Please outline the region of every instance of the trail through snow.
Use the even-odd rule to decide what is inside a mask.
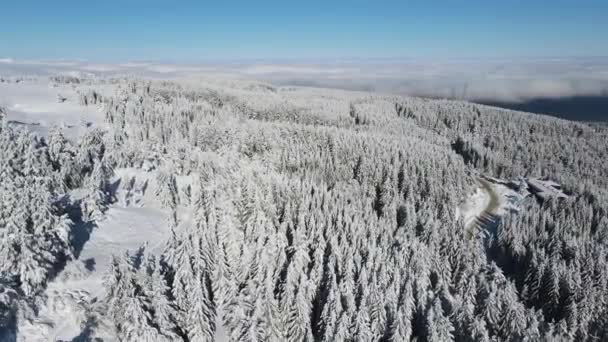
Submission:
[[[486,206],[483,211],[484,213],[489,214],[496,214],[496,210],[499,208],[500,202],[499,195],[495,191],[492,186],[487,180],[483,179],[479,179],[479,183],[481,184],[483,190],[489,198],[489,200]]]
[[[474,226],[476,218],[483,212],[488,205],[490,200],[488,192],[480,186],[481,187],[476,188],[475,192],[464,201],[458,209],[457,216],[462,215],[465,227],[467,230]]]
[[[508,212],[519,210],[519,202],[523,199],[525,195],[519,193],[503,184],[493,182],[482,176],[478,176],[475,181],[480,185],[473,194],[458,209],[458,214],[463,216],[467,237],[471,238],[476,236],[477,229],[482,228],[488,233],[495,236],[500,218]]]
[[[499,211],[501,203],[501,199],[490,182],[480,177],[478,180],[481,186],[482,191],[486,193],[488,200],[486,205],[482,212],[476,217],[475,226],[484,229],[485,233],[495,237],[497,233],[497,230],[500,219]]]

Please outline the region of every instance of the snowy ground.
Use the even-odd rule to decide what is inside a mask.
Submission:
[[[480,216],[487,207],[490,201],[490,197],[487,191],[486,191],[480,186],[475,189],[475,190],[466,200],[461,203],[460,207],[457,208],[456,215],[458,219],[462,214],[462,219],[466,228],[466,229],[470,229],[475,222],[476,218]]]
[[[545,180],[530,178],[525,180],[527,181],[529,191],[542,200],[549,200],[553,198],[568,198],[569,196],[563,192],[559,184],[550,180]]]
[[[499,216],[503,216],[509,213],[515,213],[519,211],[521,206],[521,202],[524,198],[528,196],[527,191],[523,190],[519,192],[502,183],[495,183],[488,179],[487,183],[493,193],[497,194],[498,202],[496,207],[492,213]]]
[[[146,250],[158,255],[162,252],[170,233],[168,222],[168,211],[160,208],[160,204],[154,196],[154,173],[133,169],[118,169],[114,181],[121,181],[116,196],[117,202],[109,208],[105,218],[97,223],[77,258],[67,264],[58,277],[48,284],[39,314],[32,320],[19,322],[19,341],[79,341],[86,333],[92,307],[106,296],[103,282],[105,274],[109,268],[113,255],[121,255],[128,251],[133,252],[146,243]],[[185,207],[178,208],[179,218],[178,232],[191,224],[191,212]],[[221,342],[228,341],[228,337],[220,319],[221,312],[217,314],[215,341]],[[107,341],[115,341],[111,327],[98,328],[95,335]],[[128,191],[124,189],[124,184],[134,176],[136,180],[134,190]],[[192,182],[191,177],[177,177],[178,188]]]
[[[463,201],[456,211],[457,218],[462,217],[468,236],[475,236],[474,230],[484,225],[484,223],[493,218],[499,218],[511,212],[515,212],[519,211],[521,201],[528,195],[527,192],[519,192],[507,186],[507,182],[489,177],[475,175],[476,179],[478,185],[473,193]]]
[[[163,208],[154,194],[156,185],[154,170],[120,169],[115,171],[116,202],[110,206],[103,219],[88,227],[78,227],[82,244],[76,252],[75,259],[68,262],[63,270],[49,283],[42,296],[37,299],[39,313],[29,313],[28,318],[18,321],[18,340],[30,342],[45,341],[88,341],[86,333],[92,308],[106,296],[103,280],[114,255],[122,255],[128,251],[132,252],[145,244],[148,251],[160,255],[170,233],[168,221],[169,211]],[[31,131],[44,136],[52,125],[63,125],[66,136],[76,138],[88,129],[87,125],[105,128],[102,106],[83,106],[79,104],[77,90],[70,85],[56,85],[44,78],[14,83],[0,83],[0,106],[6,109],[8,121],[14,125],[22,125]],[[178,232],[191,223],[191,211],[185,207],[178,207]],[[108,341],[114,341],[110,327],[96,329],[97,335]],[[228,341],[220,320],[217,320],[216,341]],[[179,189],[192,182],[192,177],[178,176],[176,180]],[[95,85],[95,89],[107,92],[113,91],[112,86]],[[133,190],[126,189],[126,183],[135,178]],[[86,91],[86,86],[78,85],[78,91]],[[58,94],[67,99],[63,102],[58,101]],[[77,190],[72,193],[72,197],[79,198]]]
[[[16,125],[27,125],[31,131],[46,135],[50,126],[54,124],[63,126],[67,136],[72,137],[80,135],[86,128],[86,124],[98,126],[104,126],[104,122],[102,109],[99,105],[81,106],[79,102],[77,90],[70,85],[64,84],[55,84],[47,79],[42,78],[37,80],[29,80],[17,83],[0,83],[0,106],[7,109],[7,119]],[[96,85],[95,88],[107,92],[112,92],[112,85]],[[87,86],[79,85],[77,89],[81,91],[87,91]],[[65,98],[65,102],[58,102],[58,94]]]
[[[71,340],[80,334],[83,328],[82,324],[86,321],[86,308],[91,304],[104,296],[103,277],[109,266],[113,254],[120,255],[126,251],[137,249],[143,242],[148,241],[151,245],[162,241],[166,235],[165,215],[157,210],[145,208],[124,208],[116,206],[110,209],[107,214],[107,219],[99,223],[98,227],[94,229],[89,240],[85,245],[78,259],[71,261],[60,275],[47,286],[46,293],[47,299],[36,321],[31,326],[34,330],[32,334],[27,334],[27,341]],[[20,326],[20,334],[26,334],[27,327]],[[46,327],[46,334],[41,334],[41,324]],[[144,233],[142,227],[146,228]]]
[[[74,259],[48,285],[41,299],[39,312],[30,319],[19,321],[19,341],[71,341],[83,336],[89,317],[91,307],[104,298],[103,278],[109,267],[113,255],[121,255],[128,251],[134,251],[145,243],[147,250],[157,254],[161,252],[165,242],[169,236],[168,211],[163,209],[154,195],[155,171],[146,171],[138,169],[116,169],[114,182],[119,184],[116,190],[116,201],[92,230],[80,227],[82,232],[86,232],[82,239],[83,244]],[[70,85],[57,85],[42,79],[13,83],[0,83],[0,106],[7,109],[8,120],[17,125],[25,125],[32,131],[45,135],[52,124],[63,125],[68,136],[77,137],[87,129],[85,123],[104,128],[103,108],[95,105],[86,107],[78,104],[78,91]],[[473,238],[480,229],[493,233],[489,227],[501,217],[520,208],[520,202],[528,195],[527,191],[516,191],[509,182],[476,174],[477,186],[456,210],[457,218],[462,218],[468,235]],[[533,180],[522,180],[538,188],[540,193],[561,193],[558,184]],[[178,209],[179,222],[178,231],[191,223],[191,213],[184,206]],[[216,341],[228,340],[218,319]],[[176,177],[178,189],[194,181],[189,177]],[[126,189],[126,185],[133,177],[135,181],[133,189]],[[112,92],[111,86],[101,86],[102,91]],[[109,327],[106,331],[109,340],[113,340]],[[79,85],[77,90],[86,91],[86,86]],[[67,98],[64,102],[58,101],[58,95]]]
[[[33,320],[20,322],[19,331],[20,338],[24,341],[49,341],[66,340],[70,341],[81,334],[87,321],[87,309],[105,296],[103,284],[104,273],[108,270],[113,255],[121,255],[128,251],[132,252],[144,244],[151,252],[159,253],[170,232],[167,222],[168,211],[161,209],[153,194],[154,186],[152,173],[128,169],[130,170],[117,170],[115,181],[120,180],[123,185],[126,179],[136,176],[135,190],[127,193],[120,184],[117,193],[117,203],[111,206],[102,220],[92,230],[89,238],[85,241],[81,251],[76,259],[69,262],[61,273],[49,283],[45,293],[46,298],[37,317]],[[188,224],[189,220],[187,215],[182,215],[182,224]],[[146,190],[141,191],[148,186],[143,184],[151,184]]]

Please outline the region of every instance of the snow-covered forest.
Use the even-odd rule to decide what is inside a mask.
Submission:
[[[18,119],[23,106],[6,105],[0,112],[0,335],[6,341],[412,341],[608,341],[608,128],[462,102],[299,87],[277,87],[262,83],[225,80],[164,81],[54,77],[47,80],[25,78],[1,85],[0,100],[10,97],[8,89],[46,84],[60,104],[86,112],[77,124],[49,120],[48,130]],[[546,185],[561,195],[533,195]]]

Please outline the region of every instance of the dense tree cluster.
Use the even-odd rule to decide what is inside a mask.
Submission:
[[[93,137],[99,137],[100,131],[90,131],[77,146],[64,137],[60,128],[52,127],[47,139],[41,138],[24,129],[12,127],[4,118],[0,117],[0,221],[0,285],[2,289],[0,299],[0,331],[9,330],[17,312],[17,299],[22,299],[32,306],[34,297],[43,289],[46,283],[67,260],[73,257],[73,218],[69,214],[70,208],[79,203],[69,198],[68,190],[79,188],[85,183],[96,183],[90,187],[91,191],[98,191],[100,187],[93,178],[100,176],[94,172],[101,157],[98,153],[103,142]],[[86,192],[82,201],[88,201],[91,195]]]
[[[0,152],[0,173],[1,181],[0,219],[2,245],[0,246],[2,274],[18,278],[19,287],[27,295],[31,295],[44,284],[54,265],[69,254],[69,239],[71,222],[54,203],[54,198],[60,190],[61,179],[54,172],[48,151],[44,144],[23,130],[15,131],[3,121],[0,133],[0,144],[3,148]]]
[[[2,228],[3,271],[7,274],[25,260],[7,247],[8,235],[54,242],[48,252],[69,258],[69,242],[61,232],[69,233],[69,223],[55,207],[54,197],[71,189],[84,189],[80,203],[85,219],[101,219],[111,197],[107,184],[114,168],[153,166],[158,200],[173,213],[168,224],[173,234],[160,255],[142,248],[114,258],[106,279],[107,296],[99,306],[99,315],[122,341],[209,341],[221,332],[234,341],[439,341],[602,340],[608,337],[608,129],[461,102],[380,96],[329,90],[284,88],[249,83],[194,85],[159,82],[121,82],[115,96],[96,98],[94,90],[86,94],[86,103],[103,102],[109,131],[90,130],[78,143],[68,142],[55,130],[46,142],[3,126],[1,172],[17,173],[28,189],[2,203],[1,222],[24,222],[28,207],[47,208],[48,216],[39,224],[33,216],[29,227]],[[514,178],[522,176],[549,177],[560,181],[571,197],[542,203],[530,197],[522,202],[520,211],[503,216],[494,235],[468,234],[456,209],[475,184],[471,169],[494,177]],[[43,284],[51,264],[35,265],[38,277],[18,279],[24,292]],[[191,224],[179,225],[179,206],[192,210]],[[194,180],[186,185],[175,180],[186,175]],[[0,308],[12,297],[0,297]],[[0,186],[24,187],[3,181]],[[17,200],[31,203],[23,206],[14,204]]]
[[[467,151],[459,151],[471,166],[499,177],[516,177],[528,175],[543,176],[555,179],[573,189],[581,180],[590,180],[606,189],[608,181],[608,153],[606,142],[608,131],[602,126],[590,126],[585,124],[552,118],[547,116],[527,114],[463,102],[432,100],[403,99],[396,101],[396,113],[408,113],[406,119],[411,120],[456,142],[460,140],[461,146]]]
[[[139,263],[128,257],[116,260],[116,268],[130,270],[114,274],[109,288],[126,287],[120,293],[139,291],[132,310],[147,318],[126,329],[124,319],[114,319],[120,338],[151,333],[154,339],[210,340],[216,329],[224,329],[232,340],[305,341],[401,341],[413,339],[432,341],[505,340],[575,338],[605,338],[606,296],[606,217],[605,176],[606,132],[580,124],[464,103],[382,97],[326,91],[323,95],[289,89],[258,89],[240,88],[199,90],[168,84],[127,84],[116,98],[108,100],[107,120],[113,125],[116,166],[138,166],[145,160],[169,166],[174,174],[198,174],[195,224],[175,234],[158,261]],[[541,204],[531,199],[526,201],[520,215],[506,216],[493,240],[469,238],[453,210],[472,185],[468,167],[496,176],[548,176],[562,181],[573,195],[571,200]],[[163,292],[145,291],[146,284],[158,283]],[[169,192],[179,193],[166,176],[162,176]],[[143,283],[127,280],[146,270]],[[171,207],[175,196],[162,195]],[[163,302],[164,309],[157,309],[152,302]]]

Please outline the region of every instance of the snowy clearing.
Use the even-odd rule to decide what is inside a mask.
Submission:
[[[128,251],[132,253],[145,244],[147,249],[156,254],[160,253],[170,233],[167,210],[163,210],[153,194],[155,189],[154,173],[131,169],[118,169],[115,173],[114,183],[119,184],[116,194],[117,202],[109,208],[104,219],[91,229],[90,236],[83,236],[84,244],[81,251],[74,260],[70,261],[57,277],[48,284],[45,293],[46,300],[41,306],[39,314],[35,319],[21,322],[19,330],[24,341],[71,340],[82,333],[88,318],[89,308],[105,297],[105,289],[103,285],[104,275],[108,270],[113,256],[121,256]],[[132,191],[125,189],[125,183],[134,178]],[[182,223],[189,224],[187,213],[183,212]],[[86,228],[82,228],[78,233],[87,235]]]
[[[484,221],[491,217],[499,218],[509,213],[519,211],[521,202],[527,194],[518,192],[506,185],[504,185],[509,183],[495,178],[484,176],[475,176],[478,186],[475,190],[457,209],[457,219],[461,214],[466,229],[470,237],[474,235],[473,229],[484,227]]]
[[[476,188],[472,195],[466,198],[457,209],[456,213],[457,213],[456,217],[459,218],[462,214],[462,219],[464,223],[466,229],[470,229],[475,222],[476,218],[480,216],[487,207],[490,201],[490,197],[487,191],[485,191],[481,186]]]
[[[66,135],[72,138],[82,135],[86,128],[86,124],[105,127],[102,109],[99,105],[84,106],[79,104],[79,91],[86,91],[87,87],[80,84],[77,88],[69,84],[56,84],[46,79],[30,80],[17,83],[11,82],[0,82],[0,107],[6,108],[8,121],[17,125],[27,125],[30,130],[44,136],[48,134],[48,128],[52,125],[59,125],[64,127]],[[101,87],[107,94],[112,91],[113,86],[107,85]]]

